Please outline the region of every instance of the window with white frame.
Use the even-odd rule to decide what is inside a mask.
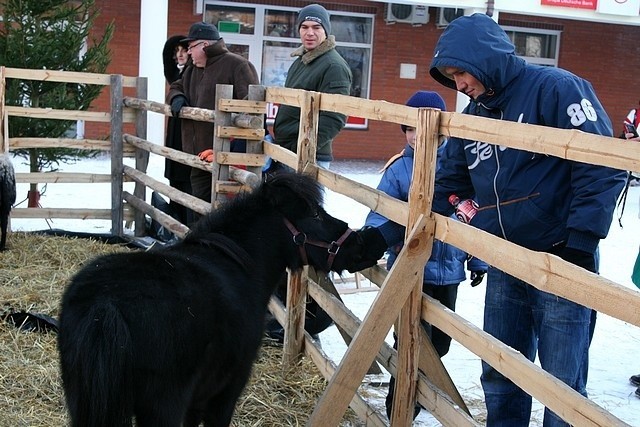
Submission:
[[[560,31],[544,29],[513,27],[504,26],[503,28],[515,46],[515,54],[523,58],[529,63],[547,66],[552,66],[556,67],[558,63],[558,57],[560,38]]]
[[[259,73],[261,84],[267,86],[283,86],[290,66],[295,59],[290,56],[291,52],[300,46],[300,38],[295,24],[299,8],[241,3],[205,1],[204,21],[215,24],[218,28],[229,50],[244,56],[251,61]],[[374,15],[358,13],[329,11],[333,35],[336,39],[336,49],[350,66],[353,77],[351,96],[368,98],[370,91],[370,82]],[[348,127],[361,127],[357,125]]]

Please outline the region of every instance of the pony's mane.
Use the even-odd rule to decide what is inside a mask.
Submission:
[[[224,203],[217,208],[201,218],[192,226],[191,231],[185,238],[186,242],[196,239],[201,239],[203,235],[212,233],[221,232],[242,223],[256,215],[265,215],[269,207],[260,203],[261,198],[256,193],[240,193],[232,200]]]
[[[310,209],[314,209],[316,205],[321,205],[323,200],[323,189],[315,180],[303,174],[293,173],[281,173],[269,178],[255,190],[251,192],[240,193],[233,199],[203,217],[192,227],[192,231],[185,237],[186,242],[203,239],[203,235],[214,233],[222,233],[226,230],[241,226],[245,222],[258,216],[268,216],[276,212],[286,217],[295,217],[303,214]]]

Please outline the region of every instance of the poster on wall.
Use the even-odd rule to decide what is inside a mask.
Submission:
[[[277,86],[282,87],[284,86],[288,70],[293,62],[295,61],[296,57],[291,57],[290,55],[293,50],[291,47],[269,46],[264,46],[262,85],[268,86]]]
[[[592,10],[596,10],[598,2],[603,0],[541,0],[541,5],[566,7],[573,8],[587,9]]]
[[[639,15],[640,7],[640,0],[599,0],[598,5],[597,11],[600,13],[610,14],[624,16],[636,17]]]

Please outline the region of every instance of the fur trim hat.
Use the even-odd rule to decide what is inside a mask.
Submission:
[[[318,4],[310,4],[301,9],[298,16],[296,23],[296,27],[298,31],[303,22],[307,21],[311,21],[319,23],[324,29],[327,37],[331,34],[331,26],[330,21],[329,14],[326,9],[322,6]]]
[[[442,111],[446,111],[446,105],[444,100],[437,92],[429,91],[417,91],[407,100],[406,105],[411,107],[418,108],[436,108]],[[403,133],[406,133],[407,125],[401,125],[401,129]]]

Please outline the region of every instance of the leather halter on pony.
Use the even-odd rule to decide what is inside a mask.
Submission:
[[[293,224],[288,219],[284,218],[284,222],[287,227],[293,236],[293,241],[299,248],[304,265],[308,265],[308,259],[305,248],[305,244],[323,248],[326,248],[328,253],[327,266],[327,271],[330,271],[334,260],[341,246],[353,231],[352,229],[348,228],[337,241],[333,241],[330,243],[307,238],[306,234],[297,230]]]

